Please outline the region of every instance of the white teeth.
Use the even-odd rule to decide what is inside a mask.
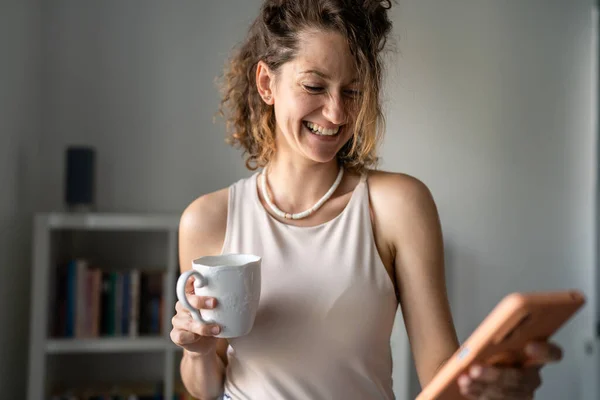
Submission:
[[[337,134],[339,130],[339,127],[332,129],[325,128],[311,122],[306,122],[306,126],[314,133],[320,135],[327,136],[331,136]]]

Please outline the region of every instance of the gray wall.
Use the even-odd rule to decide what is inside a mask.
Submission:
[[[414,174],[429,184],[439,205],[446,241],[450,294],[460,339],[465,338],[500,298],[509,291],[579,286],[590,294],[594,255],[593,230],[596,153],[591,96],[594,89],[591,0],[428,1],[401,0],[394,11],[397,54],[391,58],[387,94],[388,135],[382,150],[385,168]],[[0,173],[14,190],[0,194],[2,226],[18,226],[17,234],[2,239],[2,246],[12,245],[0,274],[26,271],[28,266],[19,263],[27,249],[29,192],[36,197],[35,210],[61,209],[63,152],[67,144],[92,144],[98,148],[98,203],[100,210],[180,211],[191,199],[247,175],[239,154],[223,144],[223,125],[211,122],[219,100],[214,83],[231,46],[240,40],[260,1],[203,2],[121,1],[84,2],[64,0],[44,3],[43,24],[38,24],[37,3],[14,3],[1,29],[10,29],[10,63],[2,63],[1,81],[12,89],[2,92],[0,140],[21,145],[23,158],[3,144]],[[568,350],[565,362],[545,369],[546,381],[540,399],[591,398],[582,394],[580,373],[584,351],[575,342],[591,333],[589,313],[583,313],[556,338]],[[25,309],[0,307],[0,321],[16,327],[0,332],[1,350],[16,349],[0,366],[14,372],[25,365],[20,353],[26,322]],[[398,394],[409,385],[406,339],[400,322],[394,332],[395,375]],[[37,113],[36,42],[39,25],[43,33],[42,108]],[[2,299],[15,297],[19,289],[0,278]],[[0,376],[17,391],[23,384],[0,372]],[[36,182],[32,179],[31,165],[40,167]],[[15,97],[24,105],[14,108]]]
[[[429,185],[439,206],[446,241],[449,290],[459,337],[464,340],[496,303],[509,291],[553,289],[575,287],[583,289],[591,296],[594,264],[594,203],[597,155],[592,98],[596,91],[594,37],[592,15],[593,0],[559,1],[536,0],[490,1],[455,0],[450,2],[403,0],[395,11],[398,55],[393,56],[387,96],[388,131],[383,149],[384,167],[417,175]],[[583,339],[590,337],[593,303],[556,337],[566,351],[565,362],[544,370],[545,384],[539,396],[543,399],[593,398],[578,392],[583,383]]]
[[[220,74],[229,50],[243,35],[252,18],[258,11],[259,1],[179,1],[175,3],[160,1],[124,1],[117,0],[84,2],[63,0],[47,4],[45,12],[46,23],[44,50],[45,61],[44,80],[48,95],[44,97],[43,119],[46,130],[42,139],[44,171],[39,189],[44,193],[44,209],[59,209],[62,205],[62,162],[64,149],[67,144],[91,144],[97,148],[98,165],[97,202],[100,210],[172,211],[177,212],[199,194],[218,189],[246,173],[239,153],[224,144],[225,135],[222,124],[213,124],[213,117],[218,108],[218,91],[214,79]]]
[[[29,310],[29,266],[31,219],[33,204],[32,190],[35,185],[36,150],[40,131],[39,103],[40,97],[39,63],[40,53],[40,3],[36,0],[11,0],[0,3],[0,392],[3,398],[23,398],[25,391],[25,375],[28,335],[27,331]]]

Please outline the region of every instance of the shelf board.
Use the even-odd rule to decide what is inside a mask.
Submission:
[[[51,354],[90,353],[117,353],[140,352],[162,351],[176,347],[173,343],[163,337],[139,337],[135,338],[123,337],[109,337],[105,338],[82,339],[72,338],[64,338],[47,340],[46,345],[46,353]]]
[[[118,213],[61,213],[55,212],[37,214],[36,218],[44,222],[51,229],[70,229],[93,230],[132,230],[136,231],[143,230],[177,230],[180,216],[173,214],[140,214]]]

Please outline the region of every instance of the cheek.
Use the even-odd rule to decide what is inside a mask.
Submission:
[[[347,100],[345,104],[345,111],[347,115],[348,121],[349,124],[353,124],[360,110],[360,105],[355,102],[351,100]]]
[[[352,138],[354,133],[352,128],[349,127],[351,126],[346,126],[344,132],[342,142],[344,145],[349,142]]]
[[[290,99],[289,108],[290,112],[295,120],[302,120],[319,109],[320,106],[320,102],[317,96],[310,95],[306,94],[300,94]]]

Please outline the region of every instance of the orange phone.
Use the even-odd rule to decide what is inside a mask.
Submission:
[[[448,361],[442,366],[434,378],[420,393],[416,400],[459,400],[464,398],[460,393],[457,382],[458,377],[475,363],[504,366],[526,366],[529,361],[524,351],[526,344],[532,341],[545,341],[551,336],[575,314],[585,302],[584,296],[578,289],[554,292],[513,293],[508,295],[499,303]]]

